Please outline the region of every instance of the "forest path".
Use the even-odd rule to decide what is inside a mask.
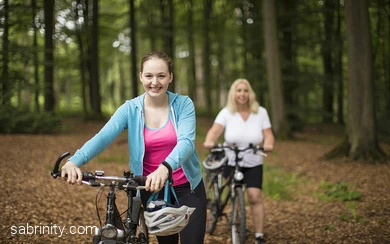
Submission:
[[[298,140],[277,142],[274,152],[270,153],[265,162],[272,168],[293,175],[295,180],[288,188],[293,197],[289,200],[274,200],[265,194],[266,221],[265,230],[267,243],[390,243],[390,165],[370,165],[342,159],[329,162],[321,159],[322,155],[334,147],[340,140],[340,133],[329,130],[323,131],[311,130],[296,135]],[[52,166],[59,155],[66,151],[73,153],[87,140],[96,133],[103,124],[95,122],[83,123],[71,121],[66,123],[67,133],[52,135],[0,135],[0,175],[1,179],[0,218],[1,225],[0,243],[91,243],[91,235],[81,233],[87,230],[87,226],[98,225],[94,202],[97,189],[84,186],[69,186],[59,179],[52,179],[50,173]],[[122,174],[123,170],[128,168],[127,138],[124,132],[109,148],[81,169],[85,171],[105,170],[106,175]],[[321,197],[323,181],[337,186],[341,182],[346,182],[351,190],[359,191],[363,198],[359,201],[344,202],[336,200],[326,200]],[[231,243],[227,224],[222,221],[218,225],[215,235],[206,235],[205,243]],[[250,232],[248,243],[254,243],[250,211],[248,207],[248,228]],[[207,131],[210,121],[198,120],[201,133]],[[206,153],[198,141],[197,147],[202,158]],[[390,155],[390,145],[381,145],[386,153]],[[100,211],[104,208],[106,198],[102,197]],[[119,207],[126,199],[118,196]],[[43,230],[44,226],[51,227],[50,232]],[[34,234],[28,232],[31,227],[35,227]],[[64,232],[60,233],[58,227],[64,228]],[[266,179],[263,187],[267,187]],[[79,234],[71,234],[76,230]]]

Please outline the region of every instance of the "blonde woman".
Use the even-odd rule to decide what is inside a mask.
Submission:
[[[241,148],[245,148],[251,143],[255,145],[263,144],[264,151],[272,151],[274,147],[274,138],[269,117],[267,111],[264,107],[260,106],[256,99],[256,96],[248,80],[240,78],[233,82],[229,91],[227,103],[225,107],[219,112],[203,143],[204,147],[210,149],[215,145],[219,137],[224,133],[224,143],[230,145],[234,144]],[[263,167],[263,156],[248,153],[243,155],[243,159],[239,164],[244,174],[244,182],[246,186],[247,197],[250,204],[255,234],[256,243],[265,243],[264,236],[264,226],[265,212],[262,197]],[[234,151],[226,150],[229,160],[229,165],[234,166]]]

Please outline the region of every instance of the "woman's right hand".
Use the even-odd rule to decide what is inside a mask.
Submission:
[[[62,167],[61,171],[61,175],[62,179],[67,181],[69,183],[67,184],[72,184],[72,185],[76,183],[79,185],[83,184],[82,183],[82,174],[80,168],[74,163],[70,161],[69,161]]]

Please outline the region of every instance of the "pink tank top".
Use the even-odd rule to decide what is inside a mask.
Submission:
[[[158,167],[167,157],[171,152],[177,143],[177,138],[175,130],[172,123],[170,119],[168,119],[166,124],[160,128],[148,128],[146,125],[144,128],[144,136],[145,152],[143,160],[143,175],[146,176],[155,171]],[[174,186],[183,184],[188,182],[188,181],[181,167],[176,170],[173,173]]]

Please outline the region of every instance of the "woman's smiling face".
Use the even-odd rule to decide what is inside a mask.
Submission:
[[[143,70],[140,74],[140,79],[143,85],[145,91],[149,96],[154,97],[159,96],[165,94],[167,90],[169,85],[172,81],[173,77],[172,73],[169,72],[167,63],[163,60],[158,58],[153,58],[143,63]]]
[[[249,97],[249,90],[247,85],[243,82],[242,82],[238,84],[235,89],[235,101],[238,107],[239,106],[248,105]]]

